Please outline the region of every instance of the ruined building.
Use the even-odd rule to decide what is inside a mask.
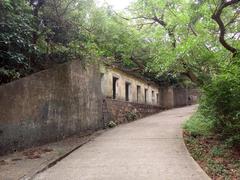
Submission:
[[[4,85],[0,87],[0,154],[4,154],[10,152],[58,140],[90,130],[94,131],[106,127],[109,122],[121,123],[131,121],[160,111],[169,108],[187,105],[189,93],[187,89],[178,89],[170,87],[160,87],[153,83],[115,68],[100,67],[96,64],[83,67],[79,61],[73,61],[29,76]]]

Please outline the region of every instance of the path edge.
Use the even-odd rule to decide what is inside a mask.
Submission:
[[[181,126],[181,131],[182,141],[184,142],[182,142],[184,145],[185,150],[188,155],[192,160],[194,163],[196,167],[198,167],[199,170],[201,174],[203,174],[206,178],[207,179],[212,180],[208,175],[197,162],[198,161],[194,161],[196,160],[194,159],[189,151],[185,142],[184,136],[184,132],[183,127],[182,127],[186,120],[184,120]]]
[[[84,141],[68,151],[62,155],[55,159],[42,166],[41,166],[34,171],[27,174],[20,178],[18,179],[21,180],[32,180],[39,174],[54,166],[60,161],[67,157],[68,156],[72,153],[91,141],[92,141],[97,137],[104,133],[106,130],[107,129],[103,129],[95,132],[89,135],[89,137]]]

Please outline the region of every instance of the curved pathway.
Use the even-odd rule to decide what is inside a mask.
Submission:
[[[51,168],[35,177],[35,179],[62,180],[133,180],[193,180],[197,179],[201,180],[210,179],[197,164],[192,158],[188,152],[183,142],[181,124],[186,119],[196,110],[196,105],[187,107],[170,110],[132,122],[127,124],[121,125],[104,133],[71,154]]]

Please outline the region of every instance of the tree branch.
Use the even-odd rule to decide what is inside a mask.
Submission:
[[[186,76],[193,82],[197,84],[201,83],[195,74],[190,70],[187,71],[182,73],[181,74],[185,76]]]
[[[191,31],[192,31],[193,35],[197,37],[198,35],[196,31],[194,29],[192,25],[193,24],[189,24],[189,26],[188,26]],[[207,46],[205,43],[204,46],[210,53],[211,51]]]
[[[233,56],[235,56],[237,52],[237,49],[233,47],[229,44],[226,42],[225,37],[226,31],[226,27],[223,22],[221,18],[221,15],[223,11],[223,9],[231,5],[236,4],[240,2],[240,0],[233,0],[227,1],[225,0],[221,0],[221,2],[214,12],[212,16],[212,19],[218,24],[220,32],[219,36],[219,40],[220,42],[223,46],[225,48],[233,54]]]
[[[144,70],[145,68],[145,66],[140,62],[132,55],[130,58],[130,60],[136,64],[141,70]]]

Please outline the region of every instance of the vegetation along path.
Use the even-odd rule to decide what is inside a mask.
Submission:
[[[76,151],[71,154],[51,168],[36,176],[35,179],[61,179],[104,180],[128,180],[132,179],[141,180],[177,179],[192,180],[197,179],[201,180],[210,179],[192,158],[188,152],[184,144],[181,125],[183,121],[190,117],[195,110],[196,106],[187,107],[170,110],[127,124],[122,125],[106,132]]]

